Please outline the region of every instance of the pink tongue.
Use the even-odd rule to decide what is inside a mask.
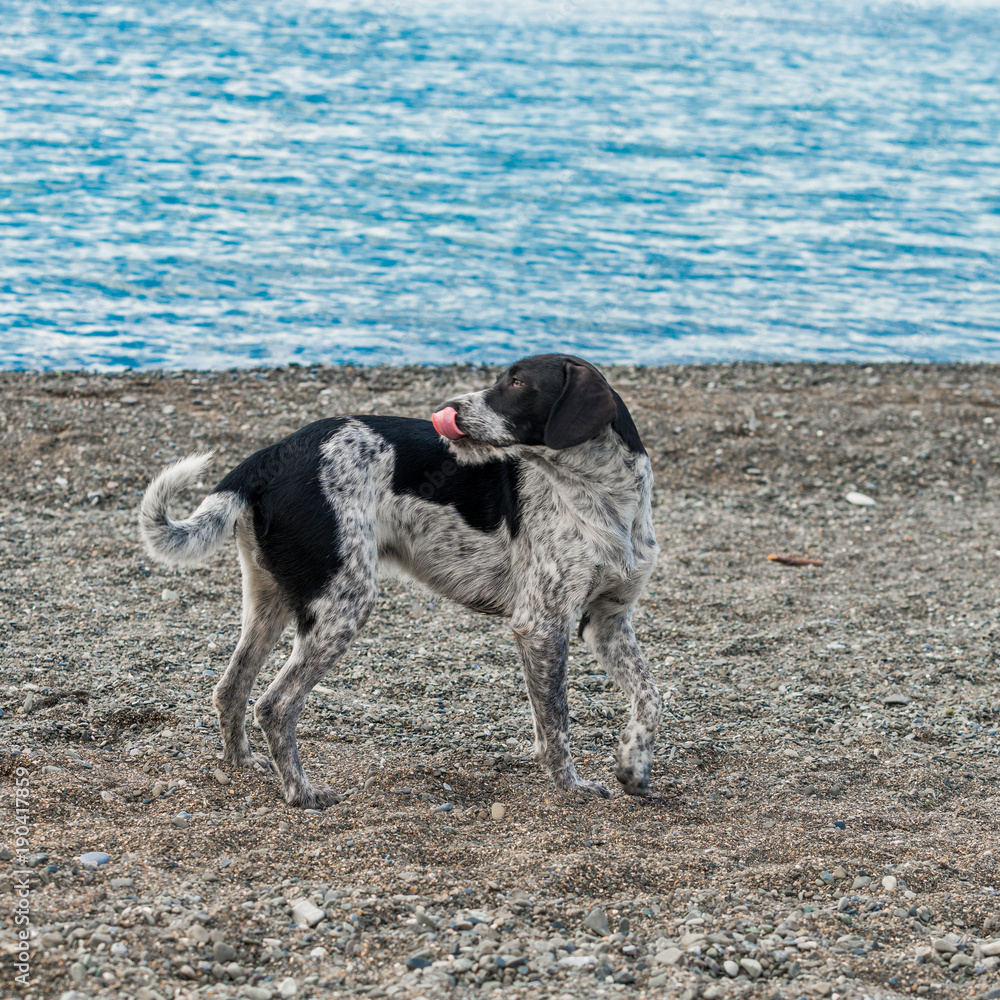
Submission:
[[[432,414],[432,424],[437,432],[450,440],[456,440],[464,435],[464,432],[458,427],[456,422],[457,412],[453,407],[447,407],[443,409],[436,411]]]

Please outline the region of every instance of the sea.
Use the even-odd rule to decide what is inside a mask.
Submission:
[[[498,363],[533,352],[566,351],[600,363],[664,364],[749,360],[870,361],[1000,361],[1000,2],[903,2],[563,0],[389,0],[363,4],[338,0],[5,0],[0,27],[0,369],[207,369],[325,363]]]

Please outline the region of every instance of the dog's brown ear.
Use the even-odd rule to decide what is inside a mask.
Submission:
[[[545,445],[554,449],[562,449],[578,445],[596,436],[602,428],[613,421],[617,413],[617,406],[610,387],[604,378],[593,368],[567,360],[565,367],[565,380],[563,390],[553,406],[546,425],[544,436]]]

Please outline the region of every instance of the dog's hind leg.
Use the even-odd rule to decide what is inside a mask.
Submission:
[[[525,627],[514,625],[514,633],[522,658],[527,689],[533,717],[535,738],[535,757],[558,788],[606,797],[611,794],[601,783],[579,779],[569,748],[569,712],[567,694],[567,668],[568,638],[566,629],[535,624]]]
[[[343,654],[374,608],[377,592],[374,558],[374,540],[372,540],[370,569],[359,573],[353,561],[341,569],[321,596],[311,603],[308,617],[301,620],[290,657],[255,706],[255,717],[266,737],[273,761],[281,778],[284,797],[289,804],[309,808],[322,808],[340,800],[333,789],[314,786],[305,775],[298,752],[295,731],[307,695]]]
[[[644,796],[649,795],[649,779],[655,733],[660,714],[661,700],[657,687],[644,662],[631,625],[631,607],[605,600],[597,600],[590,605],[581,623],[580,634],[611,679],[630,701],[631,714],[615,754],[616,761],[615,776],[629,794]]]
[[[213,701],[218,717],[223,746],[223,762],[232,767],[247,767],[257,764],[273,772],[269,757],[251,753],[245,731],[245,719],[249,696],[255,679],[291,616],[273,577],[257,565],[248,544],[241,537],[239,549],[243,578],[243,601],[241,635],[227,668],[214,689]]]

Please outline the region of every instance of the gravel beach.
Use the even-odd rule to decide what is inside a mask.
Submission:
[[[172,571],[150,562],[139,545],[135,510],[147,481],[168,462],[196,450],[214,449],[216,479],[254,450],[323,415],[378,412],[426,417],[442,398],[489,384],[495,372],[481,367],[297,367],[263,371],[101,374],[0,373],[0,709],[1,997],[48,998],[537,997],[1000,998],[1000,367],[744,365],[605,369],[632,411],[655,468],[654,520],[663,554],[634,622],[665,702],[649,799],[590,800],[556,792],[530,758],[530,716],[514,646],[502,622],[468,613],[411,584],[385,580],[376,614],[345,659],[310,696],[298,733],[307,772],[347,794],[325,813],[286,808],[270,776],[222,771],[210,693],[238,637],[240,584],[233,544],[193,571]],[[581,775],[614,785],[610,758],[626,706],[578,640],[571,647],[571,740]],[[288,652],[287,635],[261,676],[267,681]],[[822,562],[796,566],[768,556]]]

